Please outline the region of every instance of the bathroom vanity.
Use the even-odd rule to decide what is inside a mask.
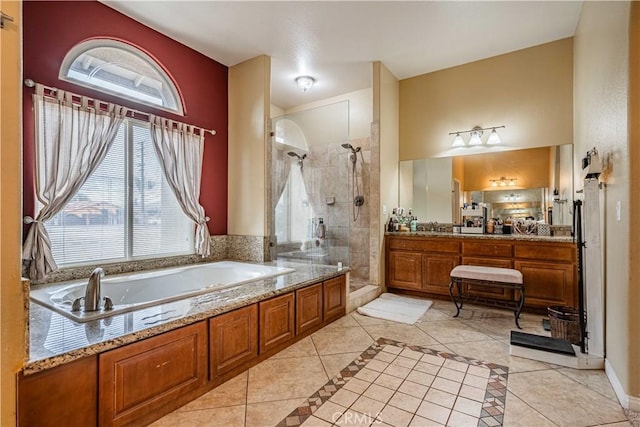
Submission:
[[[475,265],[516,269],[523,274],[525,293],[525,310],[546,313],[547,306],[577,306],[577,247],[570,237],[550,237],[523,235],[468,235],[448,233],[424,233],[388,233],[385,237],[386,269],[386,284],[390,291],[429,297],[449,299],[450,272],[457,265]],[[498,299],[513,299],[512,290],[476,286],[467,293],[477,296]]]
[[[31,303],[31,358],[18,378],[18,426],[100,426],[145,425],[172,411],[342,316],[346,310],[346,271],[332,266],[284,263],[297,270],[287,275],[245,284],[224,293],[197,296],[184,301],[169,303],[164,309],[177,309],[186,303],[190,309],[178,319],[167,318],[151,327],[134,319],[135,312],[79,324],[37,304]],[[125,328],[118,334],[109,329],[120,324]],[[141,319],[154,318],[143,313]]]

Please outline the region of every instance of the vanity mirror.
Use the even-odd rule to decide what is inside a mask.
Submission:
[[[406,208],[411,207],[420,222],[460,223],[460,208],[466,203],[486,203],[489,218],[532,218],[556,225],[572,225],[571,209],[573,198],[573,145],[563,145],[440,158],[401,161],[399,165],[399,205]]]

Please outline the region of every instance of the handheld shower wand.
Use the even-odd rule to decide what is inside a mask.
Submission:
[[[364,197],[360,195],[356,170],[357,168],[357,153],[361,151],[361,147],[353,147],[350,143],[345,143],[340,146],[351,151],[350,158],[352,165],[352,179],[353,181],[352,190],[354,198],[353,201],[355,207],[353,212],[353,216],[354,222],[358,219],[360,211],[360,207],[364,205]]]

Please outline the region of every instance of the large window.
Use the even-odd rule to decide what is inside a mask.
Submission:
[[[152,143],[148,124],[127,118],[119,129],[112,147],[101,165],[90,177],[67,206],[45,225],[50,237],[54,257],[59,266],[84,265],[108,261],[112,262],[193,253],[194,224],[182,211],[164,177]]]

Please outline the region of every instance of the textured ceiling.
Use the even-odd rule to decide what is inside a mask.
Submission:
[[[231,66],[262,54],[272,57],[272,102],[284,109],[371,86],[371,62],[380,60],[399,80],[572,36],[576,27],[582,7],[581,1],[408,1],[257,1],[155,1],[101,0],[107,5],[227,66]],[[304,93],[295,85],[294,77],[305,74],[312,75],[317,81],[316,87]]]

